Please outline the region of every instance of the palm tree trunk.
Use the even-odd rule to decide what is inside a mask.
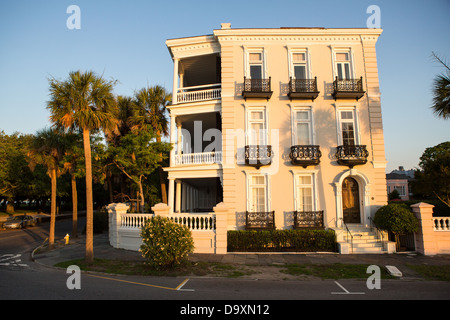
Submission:
[[[91,156],[90,135],[89,129],[83,127],[83,140],[85,156],[86,176],[86,246],[85,259],[87,263],[92,263],[94,259],[93,244],[93,200],[92,177],[92,160]]]
[[[77,194],[76,183],[76,179],[74,174],[72,174],[71,177],[72,192],[73,212],[73,224],[72,237],[76,238],[78,237],[77,230],[77,219],[78,221],[77,212]]]
[[[167,197],[166,182],[165,184],[164,173],[161,165],[158,169],[159,173],[160,184],[161,190],[162,202],[167,204],[168,202]],[[157,142],[161,143],[161,131],[159,130],[157,130],[156,134],[156,138]],[[159,158],[159,162],[162,163],[162,153],[160,153]]]
[[[57,186],[56,175],[56,170],[57,169],[53,168],[50,173],[51,179],[51,214],[50,221],[49,242],[49,248],[53,248],[54,247],[55,235],[55,231],[56,209],[56,190]]]

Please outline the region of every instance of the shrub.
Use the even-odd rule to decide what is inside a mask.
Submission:
[[[304,230],[289,230],[255,231],[251,230],[233,231],[228,231],[228,251],[232,252],[241,251],[291,251],[295,252],[328,251],[333,252],[336,248],[335,234],[333,230],[322,230],[306,229]]]
[[[412,232],[417,232],[418,228],[418,221],[413,213],[405,204],[397,203],[391,203],[380,208],[376,213],[374,217],[374,221],[377,227],[382,230],[389,231],[397,235]]]
[[[140,248],[143,257],[147,259],[149,264],[157,269],[166,269],[174,267],[182,263],[187,257],[189,253],[193,252],[194,246],[193,240],[191,232],[187,227],[176,223],[167,218],[158,216],[147,220],[141,230],[141,236],[143,240],[143,243]]]

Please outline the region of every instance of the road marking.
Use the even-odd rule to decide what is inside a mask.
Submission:
[[[117,279],[101,276],[89,274],[87,274],[87,276],[99,278],[109,280],[133,284],[151,287],[175,291],[195,291],[192,289],[181,289],[181,287],[185,285],[189,279],[185,279],[181,284],[174,288],[149,284],[119,279]]]
[[[365,292],[350,292],[344,287],[339,283],[337,281],[333,281],[343,290],[345,291],[343,292],[331,292],[331,294],[365,294]]]
[[[21,254],[5,254],[0,256],[0,266],[11,266],[30,267],[26,264],[20,263],[21,261],[21,259],[17,259],[21,257]]]
[[[182,288],[189,280],[190,279],[186,279],[177,287],[176,288],[177,291],[196,291],[193,289],[182,289]]]

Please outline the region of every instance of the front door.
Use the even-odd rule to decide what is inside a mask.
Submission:
[[[348,177],[343,181],[342,190],[343,216],[345,223],[361,223],[360,214],[359,193],[359,189],[357,181],[354,178]]]

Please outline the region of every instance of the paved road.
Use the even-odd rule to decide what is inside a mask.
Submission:
[[[47,267],[32,261],[30,254],[47,236],[48,224],[44,223],[36,227],[23,230],[0,232],[0,299],[7,300],[37,299],[42,300],[66,300],[70,299],[83,300],[149,300],[157,301],[151,305],[157,308],[166,306],[171,302],[168,312],[174,315],[189,311],[187,304],[191,308],[190,312],[207,310],[199,307],[206,306],[215,307],[214,316],[223,315],[227,312],[231,313],[254,312],[254,309],[244,310],[232,305],[237,304],[267,305],[269,314],[280,316],[284,311],[288,314],[304,304],[305,300],[415,300],[439,299],[450,300],[450,286],[448,282],[399,279],[391,280],[381,280],[379,289],[369,289],[364,280],[339,280],[297,281],[253,280],[195,277],[157,277],[121,276],[93,273],[80,273],[79,283],[80,289],[71,289],[67,286],[76,282],[75,273],[68,273],[64,270]],[[71,219],[57,221],[56,238],[61,238],[71,230]],[[259,306],[258,312],[268,311]]]

